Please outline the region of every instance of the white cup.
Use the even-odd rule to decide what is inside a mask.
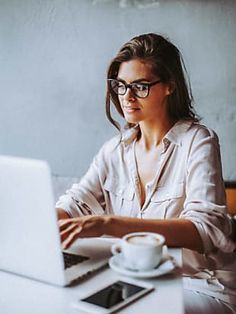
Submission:
[[[124,267],[134,270],[138,270],[142,271],[154,269],[160,263],[162,256],[162,252],[163,246],[165,242],[165,238],[161,235],[156,233],[146,232],[138,232],[134,233],[130,233],[124,236],[118,243],[113,245],[111,249],[114,255],[121,253],[124,259]]]

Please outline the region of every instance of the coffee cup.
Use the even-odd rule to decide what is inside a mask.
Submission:
[[[162,258],[162,251],[165,240],[164,236],[156,233],[146,232],[127,233],[117,244],[112,245],[112,251],[113,255],[120,254],[121,252],[123,259],[124,267],[133,270],[144,271],[151,270],[158,266]]]

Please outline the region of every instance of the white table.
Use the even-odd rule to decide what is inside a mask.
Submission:
[[[75,314],[77,313],[82,314],[82,310],[75,310],[73,304],[78,299],[92,293],[95,288],[112,282],[123,277],[107,267],[101,270],[81,281],[78,285],[70,287],[62,288],[49,285],[28,279],[12,274],[0,271],[0,314]],[[183,305],[182,280],[179,271],[176,272],[156,278],[145,280],[155,285],[155,290],[144,297],[136,301],[119,312],[119,313],[146,314],[158,313],[165,314],[184,314]],[[182,257],[180,249],[170,249],[169,253],[174,256],[180,265],[182,264]]]

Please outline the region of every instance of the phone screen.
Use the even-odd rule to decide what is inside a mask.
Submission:
[[[147,290],[147,288],[128,283],[122,281],[118,281],[114,283],[101,290],[90,296],[83,299],[81,300],[92,304],[97,305],[104,308],[109,309],[114,306],[126,300],[137,293],[141,292],[139,291]]]

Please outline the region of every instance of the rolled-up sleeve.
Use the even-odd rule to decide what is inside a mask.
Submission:
[[[69,215],[73,217],[93,214],[97,215],[101,215],[105,213],[104,204],[104,196],[103,189],[101,183],[104,180],[102,168],[99,164],[101,165],[102,153],[102,149],[95,157],[88,170],[81,180],[81,181],[76,184],[73,184],[71,188],[67,190],[65,194],[60,197],[56,204],[56,207],[64,209]]]
[[[222,177],[222,173],[220,151],[218,137],[213,131],[206,128],[201,128],[196,133],[189,148],[187,161],[186,186],[186,199],[184,203],[184,208],[180,216],[182,218],[190,219],[196,227],[202,239],[204,247],[206,253],[216,250],[218,248],[225,252],[232,252],[235,248],[235,243],[228,238],[232,231],[231,223],[227,215],[227,211],[225,198],[224,183]]]

